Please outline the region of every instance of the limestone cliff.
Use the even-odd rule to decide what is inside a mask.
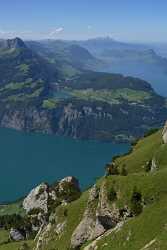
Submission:
[[[163,130],[162,134],[163,138],[163,141],[166,145],[167,141],[167,122],[166,122],[164,127]]]

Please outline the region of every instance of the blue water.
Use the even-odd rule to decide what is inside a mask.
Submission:
[[[69,175],[76,176],[79,180],[82,188],[86,188],[95,181],[95,178],[104,174],[104,167],[107,162],[111,161],[113,155],[127,152],[129,149],[129,145],[125,144],[101,143],[103,142],[77,140],[69,138],[59,137],[51,135],[35,134],[26,134],[8,129],[0,129],[0,166],[1,170],[0,181],[0,202],[8,201],[12,201],[23,196],[29,192],[33,187],[42,182],[47,182],[51,183],[59,179]]]

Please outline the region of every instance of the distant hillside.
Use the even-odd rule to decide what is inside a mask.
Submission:
[[[55,40],[45,40],[41,41],[30,41],[26,42],[27,46],[40,55],[46,59],[54,65],[55,64],[59,69],[61,73],[62,77],[69,77],[73,76],[83,70],[95,70],[100,67],[105,65],[104,64],[101,60],[96,59],[88,50],[84,48],[79,45],[71,43],[71,42]]]
[[[124,42],[118,41],[109,37],[97,37],[97,38],[85,40],[83,41],[72,41],[77,44],[78,44],[87,49],[92,53],[98,57],[105,50],[132,50],[130,49],[137,50],[141,50],[149,48],[149,46],[142,44]]]
[[[0,57],[0,126],[12,128],[25,131],[37,131],[51,133],[59,135],[70,136],[74,138],[103,140],[108,141],[131,141],[144,134],[145,131],[151,127],[157,127],[161,126],[166,118],[167,107],[166,103],[166,99],[156,94],[147,82],[134,77],[128,77],[118,74],[101,73],[84,69],[84,64],[88,65],[88,61],[93,63],[97,60],[86,50],[77,45],[65,44],[61,41],[43,41],[42,43],[32,42],[28,45],[18,38],[1,42]]]
[[[62,77],[69,78],[73,77],[78,74],[84,69],[111,73],[120,73],[129,76],[137,77],[149,82],[160,95],[167,96],[167,85],[165,84],[167,80],[167,60],[161,52],[165,46],[150,44],[142,44],[123,42],[118,41],[108,37],[103,37],[80,41],[71,40],[73,41],[57,40],[29,41],[25,44],[42,56],[43,56],[49,61],[56,64],[60,71]],[[78,56],[80,54],[83,56]]]

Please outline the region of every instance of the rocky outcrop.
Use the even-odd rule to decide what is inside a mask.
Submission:
[[[42,184],[41,184],[32,190],[29,194],[24,200],[23,203],[23,207],[26,211],[27,213],[34,209],[38,209],[46,213],[48,212],[48,196],[49,198],[48,189],[48,185],[44,183]]]
[[[107,230],[111,228],[114,228],[119,221],[120,213],[119,215],[119,210],[117,210],[113,203],[113,206],[109,206],[108,201],[107,192],[105,186],[105,184],[103,183],[100,190],[99,196],[99,200],[96,212],[96,222],[94,230],[94,233],[92,237],[95,238],[101,235]]]
[[[100,190],[95,186],[90,190],[89,197],[87,204],[87,207],[84,213],[83,218],[73,233],[71,240],[71,247],[75,249],[76,249],[81,246],[84,242],[95,239],[111,228],[114,228],[117,224],[119,220],[119,210],[117,210],[114,206],[112,207],[109,206],[105,186],[103,183],[100,189]]]
[[[163,141],[166,145],[167,143],[167,120],[163,129],[162,134]]]
[[[157,170],[158,170],[158,166],[155,158],[153,158],[151,162],[151,172],[153,172]]]
[[[71,176],[67,177],[63,179],[58,183],[58,187],[59,191],[60,192],[64,190],[64,185],[67,184],[67,185],[69,184],[75,189],[79,191],[80,191],[79,182],[75,177]]]
[[[80,189],[78,180],[74,177],[70,176],[59,181],[57,184],[49,186],[48,184],[44,183],[41,184],[33,189],[24,200],[23,203],[23,207],[26,211],[28,213],[32,212],[37,213],[41,213],[47,214],[49,210],[56,202],[59,204],[65,202],[69,202],[79,197],[80,193]]]
[[[25,239],[24,235],[17,229],[11,228],[9,235],[10,239],[14,241],[20,241]]]
[[[96,221],[95,220],[95,214],[99,192],[98,188],[95,186],[90,190],[89,194],[89,198],[87,203],[87,207],[83,215],[83,218],[80,223],[75,230],[72,235],[71,241],[71,245],[74,249],[80,246],[86,241],[92,239],[92,235],[94,230]]]

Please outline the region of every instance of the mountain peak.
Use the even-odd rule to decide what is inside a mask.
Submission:
[[[22,48],[26,48],[26,46],[24,42],[19,38],[17,37],[12,39],[2,40],[0,42],[0,47],[4,49],[15,49]]]

